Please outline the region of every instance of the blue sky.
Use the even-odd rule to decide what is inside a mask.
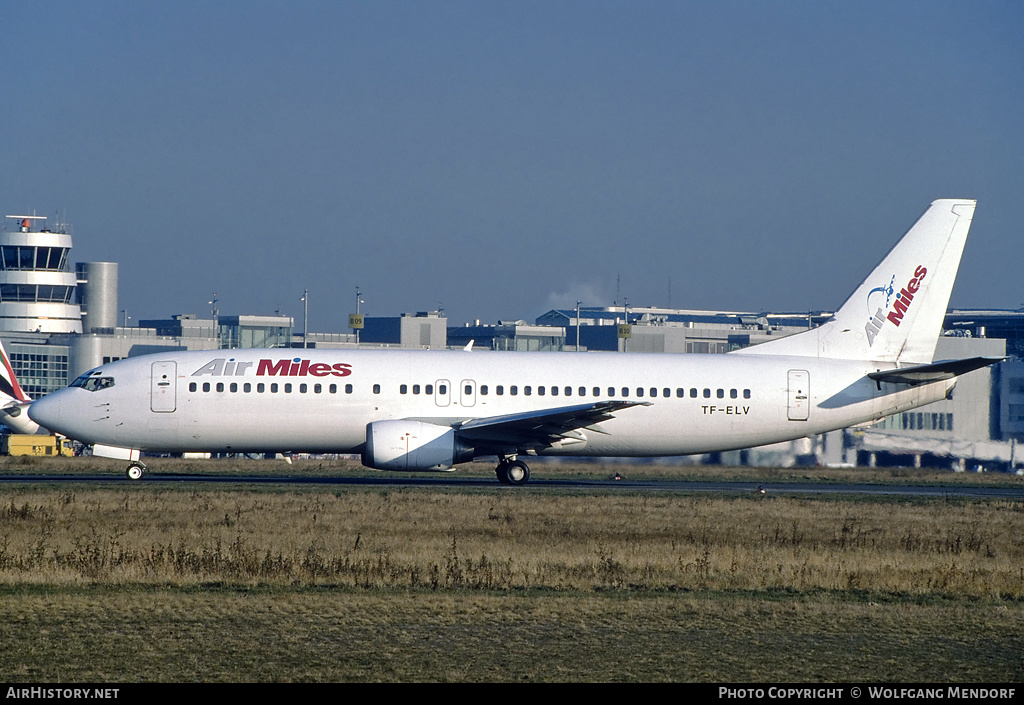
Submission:
[[[553,306],[612,304],[751,310],[829,309],[837,306],[936,197],[972,197],[980,201],[951,304],[960,307],[1022,307],[1024,251],[1024,7],[1020,2],[482,2],[262,2],[42,2],[0,5],[3,159],[0,204],[7,212],[65,213],[75,236],[74,261],[120,261],[120,301],[134,321],[184,312],[208,313],[213,291],[223,314],[269,314],[279,309],[301,325],[303,289],[310,289],[310,330],[343,330],[359,285],[370,316],[443,308],[453,323],[535,317]]]

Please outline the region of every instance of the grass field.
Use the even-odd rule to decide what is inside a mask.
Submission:
[[[58,486],[4,486],[0,516],[0,678],[9,682],[282,681],[1020,681],[1024,667],[1024,503],[943,499],[806,498],[566,491],[499,487],[470,490],[281,485],[199,485],[182,482],[102,486],[71,482]],[[1019,478],[843,469],[844,482],[1020,482]],[[93,473],[116,468],[84,458],[27,463],[10,459],[5,472]],[[307,461],[290,466],[239,462],[240,472],[360,472],[349,465]],[[226,471],[235,465],[219,462],[167,461],[167,472]],[[830,469],[766,470],[772,482],[828,477]],[[675,471],[724,478],[758,471],[690,468]],[[673,470],[640,465],[619,470],[632,478]],[[558,467],[567,476],[608,472],[605,467]]]

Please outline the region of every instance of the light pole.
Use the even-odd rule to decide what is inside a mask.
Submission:
[[[308,347],[307,343],[308,335],[308,289],[304,289],[304,293],[301,299],[304,305],[303,339],[303,347],[304,349]]]
[[[217,293],[213,291],[212,298],[208,303],[211,307],[211,312],[213,320],[213,335],[218,341],[218,346],[222,345],[218,323],[218,316],[219,314]]]
[[[356,301],[356,312],[357,320],[360,315],[361,311],[360,305],[364,302],[361,297],[360,287],[357,284],[356,289],[355,297]],[[360,328],[355,329],[356,342],[357,346],[359,344]]]
[[[628,307],[628,297],[625,297],[623,300],[624,321],[627,331],[632,332],[629,326]],[[622,352],[626,352],[628,336],[623,338]]]
[[[579,353],[580,345],[580,313],[581,301],[578,300],[576,303],[576,347],[575,351]]]

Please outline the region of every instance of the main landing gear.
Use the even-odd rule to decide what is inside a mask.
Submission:
[[[524,484],[529,480],[530,474],[529,468],[526,463],[515,458],[515,456],[504,458],[501,459],[495,471],[498,479],[500,483],[510,485],[519,485]]]
[[[142,462],[134,461],[127,467],[126,474],[127,480],[136,481],[140,480],[145,476],[146,468]]]

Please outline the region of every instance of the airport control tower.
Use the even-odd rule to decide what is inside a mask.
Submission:
[[[0,332],[82,333],[80,306],[75,302],[76,274],[69,269],[68,256],[73,240],[62,225],[57,225],[52,230],[45,225],[46,217],[32,215],[7,215],[4,229],[0,236]]]

